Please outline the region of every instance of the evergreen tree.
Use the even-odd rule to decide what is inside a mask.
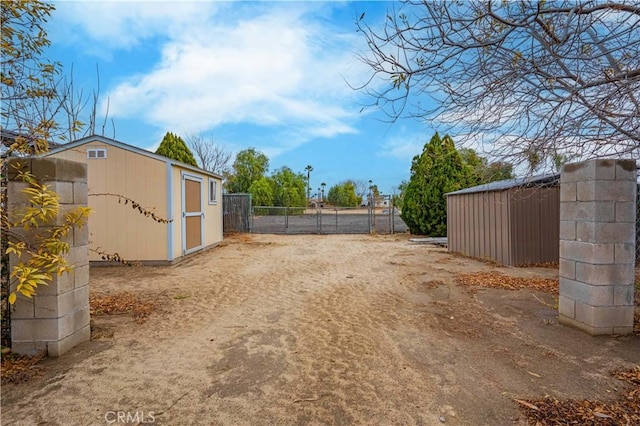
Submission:
[[[412,234],[435,236],[446,236],[446,198],[444,194],[467,187],[473,180],[469,167],[463,163],[451,137],[447,135],[441,139],[437,132],[424,147],[422,154],[415,156],[412,161],[411,176],[404,192],[401,216]]]
[[[192,153],[182,138],[170,132],[167,132],[155,153],[193,166],[197,167],[197,163]]]

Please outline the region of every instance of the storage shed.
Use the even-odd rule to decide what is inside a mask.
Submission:
[[[447,194],[447,226],[448,250],[469,256],[493,260],[505,265],[516,266],[546,262],[559,262],[559,226],[560,222],[559,173],[528,178],[500,181],[452,192]]]
[[[150,264],[170,264],[189,254],[217,245],[223,238],[221,176],[118,141],[100,136],[90,136],[52,150],[44,156],[87,163],[88,203],[92,210],[89,220],[90,246],[90,260],[94,262],[103,260],[101,252],[111,254],[117,253],[122,259]],[[153,213],[158,220],[154,220],[150,214],[142,214],[140,210],[132,208],[132,203],[137,203],[143,211]]]

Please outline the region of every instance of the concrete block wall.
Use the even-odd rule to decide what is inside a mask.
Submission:
[[[88,242],[89,237],[87,225],[80,229],[75,228],[66,240],[71,246],[66,260],[75,267],[72,272],[54,277],[50,285],[37,287],[37,295],[30,299],[19,295],[11,314],[12,351],[17,353],[32,354],[46,350],[50,356],[59,356],[80,343],[90,339],[89,297],[88,287],[89,277]],[[58,159],[42,158],[12,158],[9,163],[8,206],[10,214],[25,206],[28,198],[19,191],[27,186],[17,177],[14,166],[31,171],[39,181],[58,193],[60,201],[60,213],[55,223],[61,223],[65,213],[78,207],[87,205],[87,173],[85,164]],[[10,257],[10,266],[15,265],[18,260],[14,255]],[[14,231],[27,235],[21,230]]]
[[[633,332],[634,307],[635,225],[637,187],[636,182],[636,165],[634,160],[617,160],[600,159],[564,165],[561,177],[560,198],[560,283],[559,322],[577,327],[592,335],[611,334],[628,334]]]

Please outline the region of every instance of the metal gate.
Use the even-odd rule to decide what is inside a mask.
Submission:
[[[392,205],[390,199],[381,200],[376,207],[350,208],[330,207],[314,208],[258,206],[253,207],[252,216],[251,233],[302,234],[389,234],[407,232],[407,228],[399,215],[399,210]]]

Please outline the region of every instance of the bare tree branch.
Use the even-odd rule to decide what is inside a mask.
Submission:
[[[404,116],[426,120],[442,130],[455,135],[457,140],[479,140],[492,155],[514,162],[533,160],[536,166],[552,166],[558,155],[573,159],[608,156],[640,158],[640,6],[634,1],[603,2],[588,0],[555,0],[544,2],[513,1],[503,2],[481,1],[459,2],[425,0],[421,1],[405,1],[399,9],[390,11],[383,27],[375,28],[359,19],[355,24],[368,43],[368,52],[361,54],[360,59],[371,68],[372,74],[363,88],[374,98],[371,106],[383,109],[392,122]]]
[[[225,150],[214,142],[213,139],[205,140],[202,136],[196,135],[187,135],[186,142],[188,146],[194,154],[201,168],[221,175],[226,175],[231,169],[231,153]]]

